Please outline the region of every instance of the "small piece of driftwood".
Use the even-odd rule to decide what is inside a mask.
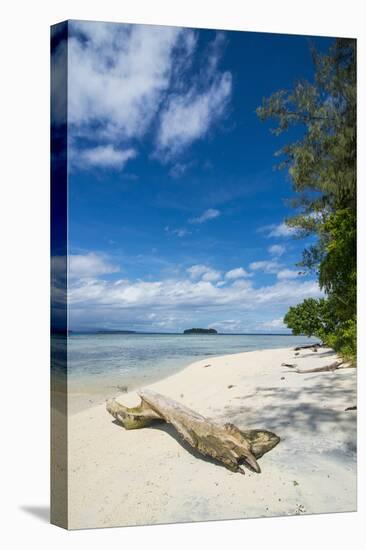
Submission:
[[[297,366],[297,364],[296,363],[292,364],[287,363],[283,363],[280,365],[285,367],[292,368],[296,368]]]
[[[294,351],[298,351],[304,349],[306,349],[319,348],[323,346],[321,343],[314,343],[316,344],[311,344],[300,346],[295,347],[294,350]]]
[[[342,367],[340,366],[343,365],[343,361],[339,362],[340,361],[337,361],[333,363],[322,367],[318,367],[309,369],[297,369],[294,371],[301,374],[310,373],[325,372],[330,371],[334,371]]]
[[[231,471],[245,473],[244,464],[259,474],[261,470],[257,460],[277,445],[281,439],[275,434],[265,430],[241,430],[231,423],[227,423],[222,425],[214,422],[170,398],[149,390],[139,391],[141,403],[138,407],[129,408],[119,403],[114,399],[108,401],[106,406],[109,413],[128,430],[146,427],[157,421],[164,421],[172,425],[187,443],[203,455],[211,457],[221,463]]]

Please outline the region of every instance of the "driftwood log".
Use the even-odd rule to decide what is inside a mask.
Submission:
[[[314,349],[323,347],[323,344],[319,343],[314,343],[316,344],[311,344],[300,346],[295,347],[294,350],[294,351],[298,351],[304,349]]]
[[[305,369],[300,369],[296,368],[296,369],[292,371],[301,374],[311,373],[324,372],[334,371],[339,369],[340,368],[345,368],[341,366],[344,365],[344,361],[336,361],[328,365],[320,367]],[[281,366],[284,366],[290,368],[294,368],[296,364],[290,364],[282,363]]]
[[[275,434],[265,430],[241,430],[231,423],[221,424],[215,423],[180,403],[150,390],[139,391],[141,404],[136,407],[128,408],[113,399],[107,402],[107,411],[121,424],[127,429],[137,429],[146,427],[158,421],[164,421],[172,425],[187,443],[203,455],[211,457],[221,463],[231,471],[244,473],[243,464],[258,473],[261,471],[257,460],[277,445],[281,439]]]

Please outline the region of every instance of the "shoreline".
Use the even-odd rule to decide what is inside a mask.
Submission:
[[[332,363],[336,357],[334,351],[324,348],[315,353],[305,348],[296,358],[292,347],[269,350],[251,351],[212,357],[192,363],[180,371],[147,386],[178,401],[217,422],[231,422],[243,429],[262,428],[275,432],[282,440],[276,447],[260,459],[262,474],[247,471],[245,476],[230,471],[189,451],[167,424],[128,432],[116,424],[105,409],[105,402],[69,416],[69,528],[79,528],[162,523],[345,511],[356,510],[356,411],[344,411],[356,403],[356,369],[342,369],[332,372],[298,374],[280,364],[284,362],[297,363],[300,368],[312,368]],[[117,400],[128,406],[138,405],[139,399],[135,392],[117,394]]]
[[[129,394],[135,397],[139,389],[143,387],[152,387],[156,384],[166,381],[168,382],[170,379],[199,363],[221,360],[227,357],[234,357],[249,353],[256,353],[264,350],[249,350],[231,354],[208,356],[180,367],[177,371],[166,375],[163,368],[156,377],[150,376],[146,384],[141,385],[141,382],[145,382],[140,378],[133,378],[133,375],[128,379],[123,378],[123,383],[119,387],[127,387],[128,391],[118,391],[118,386],[114,385],[109,386],[115,391],[109,392],[107,396],[103,393],[95,392],[97,387],[96,383],[88,385],[81,380],[71,382],[73,389],[70,388],[70,380],[68,387],[68,406],[69,414],[73,415],[91,408],[97,407],[105,404],[107,400],[114,397],[130,400]],[[87,391],[79,392],[74,390],[77,385],[81,385],[84,390],[89,389],[90,393]],[[291,348],[279,348],[282,349],[293,349]]]
[[[102,366],[98,365],[99,374],[95,375],[87,370],[73,374],[69,374],[68,381],[68,409],[70,414],[74,414],[98,405],[103,404],[106,400],[116,396],[121,388],[120,393],[135,392],[138,388],[148,386],[180,373],[194,363],[201,361],[219,359],[224,356],[273,349],[286,349],[298,345],[308,344],[313,339],[299,339],[290,334],[294,340],[290,346],[279,346],[259,348],[248,347],[244,345],[242,349],[229,351],[228,353],[223,353],[218,350],[197,352],[198,357],[194,357],[190,354],[185,356],[171,357],[167,360],[162,357],[162,362],[154,363],[148,368],[144,365],[140,368],[133,368],[127,371],[122,366],[122,373],[117,370],[102,371]],[[217,336],[234,336],[232,335],[209,335],[208,339]],[[193,339],[197,339],[202,335],[193,335]],[[54,382],[57,387],[57,379],[55,375]]]

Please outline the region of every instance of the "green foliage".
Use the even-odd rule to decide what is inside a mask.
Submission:
[[[326,298],[319,300],[309,299],[289,310],[284,320],[295,334],[315,335],[346,357],[355,359],[356,355],[356,97],[356,45],[353,39],[337,39],[326,55],[313,51],[314,77],[312,82],[298,81],[292,90],[280,90],[265,100],[256,112],[262,120],[275,119],[278,123],[272,132],[279,134],[295,125],[303,128],[302,138],[285,146],[278,154],[284,158],[280,166],[288,168],[297,196],[291,203],[296,210],[295,215],[286,221],[288,225],[297,229],[298,237],[313,235],[317,237],[315,244],[304,250],[302,260],[299,265],[318,274],[320,288],[324,290]]]
[[[295,189],[299,194],[294,205],[303,207],[303,214],[323,213],[327,209],[348,207],[355,208],[356,196],[356,48],[354,39],[337,39],[327,55],[321,55],[313,51],[315,71],[314,82],[298,81],[292,90],[280,90],[268,98],[263,100],[262,106],[257,109],[258,116],[263,120],[275,118],[279,125],[271,131],[278,135],[292,126],[302,126],[304,131],[302,139],[286,145],[278,154],[285,157],[280,166],[288,168]],[[308,219],[297,216],[297,226],[310,224]],[[317,223],[315,216],[312,222],[315,229]]]
[[[328,295],[330,300],[335,302],[334,308],[339,319],[343,321],[354,318],[353,317],[356,312],[356,300],[357,296],[356,287],[357,280],[356,229],[356,212],[350,209],[342,209],[331,214],[321,228],[319,241],[322,249],[324,251],[322,260],[319,266],[319,281],[320,285]]]
[[[299,305],[291,307],[285,316],[284,321],[292,330],[295,335],[299,335],[303,334],[309,337],[316,336],[323,340],[326,334],[327,334],[334,330],[335,326],[332,316],[327,300],[323,299],[311,299],[306,299]]]
[[[334,332],[327,335],[324,340],[327,345],[339,353],[346,359],[354,363],[356,362],[357,346],[357,326],[356,317],[348,320],[338,326]]]
[[[291,307],[285,316],[284,321],[288,327],[292,329],[293,334],[298,335],[315,336],[321,339],[324,343],[338,352],[345,358],[355,363],[356,357],[357,336],[356,323],[356,317],[341,321],[334,309],[334,301],[330,299],[311,299],[304,300],[301,304]]]

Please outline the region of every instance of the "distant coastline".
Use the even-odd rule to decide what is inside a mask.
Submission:
[[[192,329],[188,329],[184,330],[183,334],[187,335],[188,334],[210,334],[210,335],[214,334],[218,334],[218,333],[215,329],[211,328],[206,329],[204,328],[190,328]]]
[[[68,331],[68,334],[72,336],[77,335],[112,335],[114,334],[119,335],[123,334],[128,335],[148,335],[171,336],[184,336],[184,332],[158,332],[119,330],[77,330],[73,329]],[[241,333],[217,332],[213,335],[220,336],[293,336],[292,332],[280,333]]]
[[[96,331],[96,334],[136,334],[136,331],[130,330],[100,330]]]

